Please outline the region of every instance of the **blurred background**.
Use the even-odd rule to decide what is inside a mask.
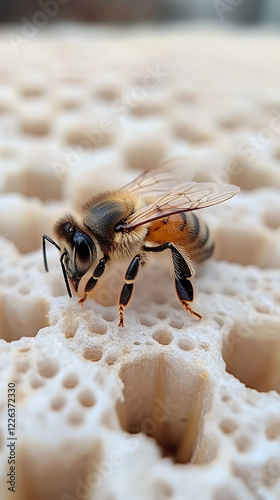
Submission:
[[[280,20],[280,0],[152,0],[144,0],[136,2],[129,0],[57,0],[27,0],[23,2],[16,0],[5,1],[0,0],[0,22],[12,22],[21,21],[23,16],[30,16],[37,11],[39,7],[46,11],[54,13],[56,9],[55,4],[62,6],[54,17],[56,21],[60,20],[73,20],[85,22],[127,23],[132,22],[164,22],[172,20],[196,20],[207,19],[214,20],[218,19],[232,22],[245,23],[268,23],[277,24]]]
[[[266,188],[280,189],[280,78],[278,25],[280,21],[280,0],[144,0],[136,2],[125,0],[15,0],[0,1],[0,212],[0,234],[13,241],[21,252],[26,253],[40,248],[42,233],[52,234],[53,223],[65,208],[77,208],[97,192],[126,184],[142,170],[151,168],[166,158],[185,157],[185,180],[235,183],[244,191]],[[252,252],[237,251],[230,257],[230,247],[218,256],[244,263],[253,262],[256,229],[252,230]],[[280,229],[279,210],[274,207],[262,216],[272,231]],[[255,264],[271,265],[272,257],[263,263],[256,256]],[[269,239],[279,236],[270,234],[267,245],[273,253],[273,245]],[[273,255],[275,266],[279,263],[276,250]],[[9,221],[11,212],[15,221]]]

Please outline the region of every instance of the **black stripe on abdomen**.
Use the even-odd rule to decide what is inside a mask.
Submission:
[[[200,229],[200,222],[198,218],[195,214],[191,213],[188,215],[190,221],[190,228],[188,238],[189,243],[194,243],[197,239],[199,237]],[[190,219],[191,217],[192,219],[191,221]]]
[[[185,228],[187,223],[187,219],[186,214],[185,212],[181,212],[180,215],[181,218],[183,222],[182,223],[179,228],[179,231],[183,232]]]
[[[190,246],[188,250],[192,258],[199,261],[207,258],[211,256],[213,252],[214,248],[214,243],[211,237],[209,229],[207,225],[204,221],[200,220],[193,214],[193,223],[197,222],[196,225],[196,233],[194,229],[192,232],[195,237],[193,239],[189,238]],[[197,233],[197,228],[199,229]]]

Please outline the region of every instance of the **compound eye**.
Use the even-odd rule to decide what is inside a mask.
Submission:
[[[75,242],[76,265],[76,266],[78,274],[81,274],[86,272],[89,268],[91,264],[91,252],[88,244],[83,237],[78,237]]]

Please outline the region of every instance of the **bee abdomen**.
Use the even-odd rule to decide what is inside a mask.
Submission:
[[[210,257],[213,253],[214,249],[214,242],[208,227],[204,221],[200,219],[193,213],[186,213],[187,217],[186,224],[188,227],[188,241],[187,250],[191,257],[192,258],[197,261],[201,261],[206,259]]]

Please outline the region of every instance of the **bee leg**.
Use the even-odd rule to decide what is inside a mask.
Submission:
[[[172,242],[168,242],[156,247],[144,247],[145,251],[160,252],[168,249],[171,251],[175,275],[175,286],[177,295],[181,303],[185,308],[189,312],[194,315],[200,320],[202,316],[191,309],[188,302],[192,302],[194,297],[193,288],[190,278],[192,277],[192,272],[185,259]]]
[[[93,273],[93,275],[88,281],[85,287],[83,296],[79,301],[79,302],[82,306],[87,299],[87,296],[90,291],[94,289],[94,288],[98,282],[98,280],[105,270],[105,265],[109,258],[106,254],[104,257],[100,259],[100,260]]]
[[[135,279],[136,279],[141,261],[143,261],[140,255],[136,255],[132,260],[126,272],[125,279],[125,283],[122,289],[119,300],[119,327],[124,325],[124,309],[129,303],[132,297]]]
[[[184,277],[177,279],[175,276],[175,286],[178,298],[187,311],[194,315],[200,320],[202,316],[191,309],[188,303],[193,301],[193,287],[191,282],[188,278]]]

